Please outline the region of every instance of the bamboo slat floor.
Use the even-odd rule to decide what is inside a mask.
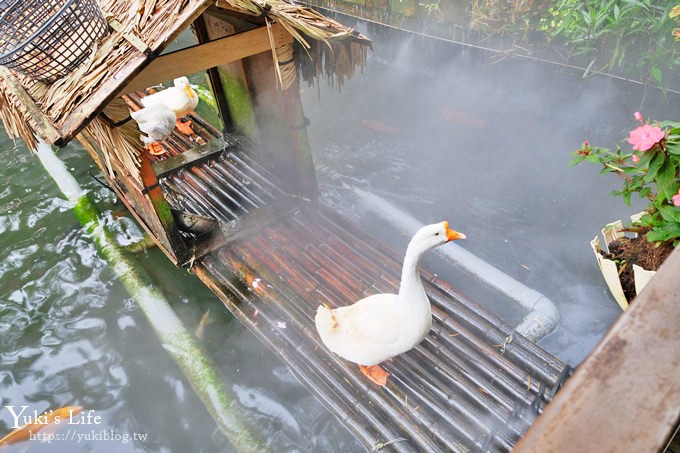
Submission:
[[[421,274],[433,307],[433,324],[431,332],[417,348],[384,364],[391,375],[384,389],[372,384],[354,366],[326,350],[314,327],[314,315],[318,305],[341,306],[378,292],[397,292],[403,256],[378,242],[319,202],[309,201],[287,194],[278,178],[248,155],[252,145],[238,137],[224,136],[196,114],[191,116],[195,137],[189,137],[177,131],[163,143],[168,153],[153,157],[156,166],[206,142],[218,140],[222,148],[197,161],[163,173],[158,180],[170,205],[177,210],[215,219],[220,226],[209,234],[220,238],[207,241],[185,232],[186,239],[199,248],[192,270],[224,301],[231,312],[288,365],[300,381],[369,449],[404,452],[468,451],[509,452],[570,374],[572,369],[519,335],[499,319],[458,292],[454,287],[422,269]],[[139,95],[131,95],[128,101],[132,109],[139,106]]]
[[[422,276],[433,307],[434,322],[430,334],[417,348],[383,365],[391,374],[386,388],[378,388],[359,373],[358,368],[326,350],[316,332],[313,319],[318,305],[341,306],[377,292],[396,292],[399,282],[402,258],[320,203],[305,201],[286,195],[275,177],[246,154],[228,137],[229,149],[195,165],[185,167],[159,180],[169,200],[176,208],[217,219],[227,234],[243,226],[241,231],[200,254],[193,269],[245,325],[289,366],[299,379],[369,450],[394,441],[383,448],[388,451],[510,451],[569,375],[572,369],[519,335],[513,335],[512,329],[458,292],[454,287],[424,270]],[[241,219],[258,212],[275,212],[261,217],[259,222],[239,223]]]
[[[401,261],[334,213],[321,206],[309,206],[254,231],[205,256],[200,264],[214,281],[214,286],[229,308],[263,341],[279,354],[303,383],[370,449],[384,441],[407,439],[391,446],[397,451],[509,451],[549,401],[570,372],[569,368],[519,336],[507,343],[511,330],[492,315],[466,299],[448,284],[425,272],[426,287],[433,304],[434,322],[432,332],[416,349],[384,364],[391,375],[386,388],[379,388],[366,380],[356,367],[328,352],[320,341],[314,327],[313,317],[317,306],[322,303],[332,306],[343,305],[376,292],[395,291],[398,286]]]

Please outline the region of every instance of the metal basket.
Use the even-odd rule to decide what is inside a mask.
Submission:
[[[89,54],[94,42],[106,36],[108,29],[101,10],[94,0],[29,0],[13,1],[0,1],[0,63],[44,82],[51,83],[75,69]]]

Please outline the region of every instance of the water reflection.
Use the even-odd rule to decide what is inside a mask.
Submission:
[[[7,208],[0,218],[0,396],[0,435],[13,429],[12,415],[4,406],[27,407],[27,411],[39,413],[68,405],[82,406],[84,415],[92,411],[102,422],[44,428],[41,434],[69,435],[69,441],[43,438],[11,446],[2,451],[67,451],[130,452],[134,451],[199,452],[230,451],[229,445],[147,323],[81,227],[49,178],[25,149],[14,149],[5,137],[0,150],[0,160],[9,164],[0,168],[0,179],[6,184],[0,193],[0,201]],[[201,334],[209,355],[215,359],[229,385],[244,386],[255,383],[281,411],[290,411],[285,425],[298,427],[284,432],[274,418],[261,418],[263,405],[241,407],[255,431],[263,433],[273,451],[309,451],[307,445],[323,445],[322,451],[334,451],[336,443],[347,452],[358,447],[346,430],[315,401],[270,353],[235,321],[212,293],[188,273],[175,269],[157,249],[139,256],[143,265],[157,282],[189,330],[195,330],[206,312],[210,314]],[[114,196],[88,176],[93,164],[74,146],[60,151],[60,155],[105,213],[104,222],[124,246],[141,238],[141,233],[132,220],[115,218],[111,213],[117,210]]]

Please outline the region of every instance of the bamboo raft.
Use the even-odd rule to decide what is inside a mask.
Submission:
[[[318,305],[341,306],[378,292],[396,292],[399,284],[402,256],[384,246],[317,201],[306,200],[288,194],[277,177],[250,157],[249,144],[236,137],[225,136],[194,114],[192,126],[199,136],[198,143],[218,141],[221,147],[192,162],[175,165],[196,143],[177,131],[166,143],[167,154],[158,158],[154,164],[161,188],[173,209],[213,219],[216,226],[208,233],[183,233],[195,242],[191,268],[223,301],[231,312],[260,340],[274,351],[290,368],[304,386],[369,449],[405,452],[430,451],[464,451],[509,452],[571,373],[572,369],[519,335],[492,314],[471,301],[446,282],[423,270],[421,274],[433,306],[433,330],[417,348],[383,365],[391,375],[385,388],[379,388],[368,381],[355,366],[327,351],[314,328],[314,315]]]

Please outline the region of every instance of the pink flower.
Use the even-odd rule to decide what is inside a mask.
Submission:
[[[640,157],[634,154],[633,154],[631,158],[633,162],[637,164],[638,162],[639,164],[640,158]]]
[[[634,118],[641,123],[643,122],[643,117],[641,113],[639,112],[635,112],[634,114]]]
[[[658,127],[645,124],[630,132],[628,141],[632,146],[634,150],[645,151],[650,149],[662,140],[665,136],[664,131]]]
[[[680,207],[680,189],[679,189],[677,194],[672,197],[673,203],[675,206]]]

